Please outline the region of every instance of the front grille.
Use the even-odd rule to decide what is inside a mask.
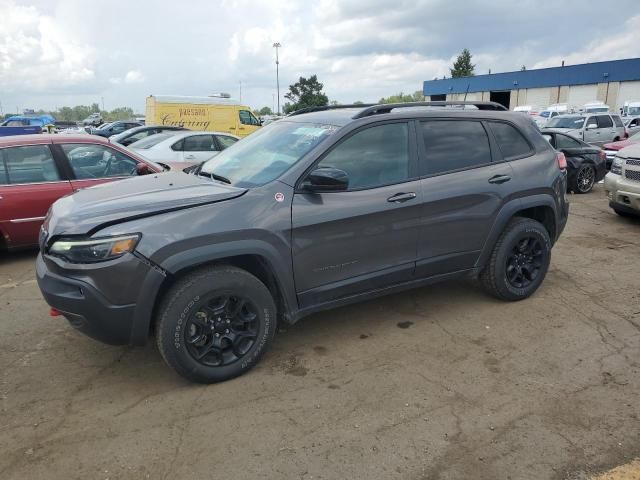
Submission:
[[[627,159],[626,162],[627,165],[638,166],[640,166],[640,160],[636,159]]]
[[[630,170],[626,169],[625,172],[625,177],[630,180],[640,182],[640,171]],[[628,165],[628,160],[627,163]]]

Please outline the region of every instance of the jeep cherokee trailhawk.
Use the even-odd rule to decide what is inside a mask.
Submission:
[[[551,249],[567,221],[565,158],[551,147],[526,116],[505,112],[502,106],[487,102],[424,102],[420,103],[316,108],[297,112],[254,133],[191,172],[159,173],[83,190],[55,202],[42,227],[37,268],[39,286],[53,314],[63,314],[74,327],[99,340],[113,344],[141,344],[154,334],[164,360],[182,376],[198,382],[216,382],[240,375],[255,365],[272,341],[278,322],[293,323],[310,313],[454,277],[477,277],[491,294],[505,300],[521,300],[532,294],[541,284],[549,267]]]

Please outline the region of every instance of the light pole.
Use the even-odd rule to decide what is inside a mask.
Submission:
[[[276,50],[276,67],[277,89],[277,111],[278,117],[280,114],[280,105],[279,84],[279,63],[278,50],[281,46],[282,45],[278,42],[274,42],[273,46]]]

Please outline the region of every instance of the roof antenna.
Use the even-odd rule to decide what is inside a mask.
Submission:
[[[469,93],[470,83],[469,81],[467,87],[464,98],[463,102],[464,101],[466,102],[468,91]],[[466,109],[466,105],[463,105],[463,109]]]

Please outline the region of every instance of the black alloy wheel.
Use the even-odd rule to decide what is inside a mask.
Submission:
[[[537,279],[540,274],[543,263],[543,247],[540,238],[531,236],[523,238],[514,245],[507,259],[506,266],[506,275],[509,282],[513,287],[520,289],[527,288]]]
[[[257,310],[250,300],[241,296],[229,295],[223,295],[205,300],[199,308],[192,313],[186,324],[185,341],[188,351],[192,358],[203,365],[217,367],[229,365],[236,362],[244,357],[254,344],[258,335],[258,321]]]

